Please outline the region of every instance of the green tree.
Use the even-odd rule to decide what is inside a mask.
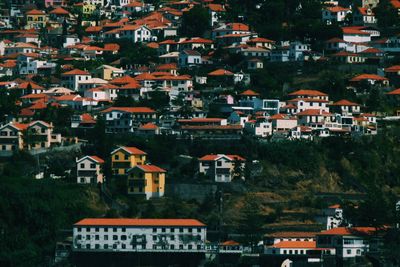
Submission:
[[[180,29],[180,33],[182,36],[193,37],[203,37],[206,31],[210,29],[210,18],[207,9],[199,5],[197,5],[189,11],[184,13],[182,17],[182,21]]]

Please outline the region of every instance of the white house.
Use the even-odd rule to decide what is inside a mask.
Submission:
[[[353,25],[358,25],[362,26],[367,25],[375,25],[377,22],[377,20],[374,13],[371,8],[365,7],[357,7],[353,13]]]
[[[322,12],[322,18],[323,22],[329,25],[333,23],[339,23],[344,22],[346,17],[352,11],[348,8],[346,8],[339,6],[332,6],[334,7],[329,7],[325,8]]]
[[[366,43],[371,41],[371,33],[368,33],[370,32],[360,30],[358,27],[342,27],[343,37],[342,39],[347,42],[362,43]]]
[[[343,209],[339,206],[341,205],[332,205],[327,208],[323,209],[321,213],[316,217],[316,221],[324,226],[324,228],[328,230],[330,229],[339,227],[343,222]]]
[[[103,183],[104,178],[102,168],[103,163],[104,165],[104,160],[100,158],[97,156],[85,156],[81,158],[76,160],[77,168],[77,183],[80,184],[94,184]]]
[[[89,72],[80,70],[79,69],[76,69],[66,72],[61,75],[62,77],[61,86],[76,91],[80,90],[79,89],[79,84],[83,81],[87,81],[91,79],[91,75]]]
[[[335,253],[337,257],[344,258],[351,258],[363,256],[366,252],[370,251],[372,247],[370,246],[371,238],[377,230],[373,227],[354,227],[350,228],[342,227],[338,227],[327,230],[317,234],[317,248],[335,248]]]
[[[116,219],[98,218],[86,218],[74,224],[73,229],[73,244],[72,248],[74,252],[89,252],[93,253],[110,252],[129,252],[142,253],[146,252],[157,253],[164,253],[168,252],[179,253],[205,253],[206,231],[206,225],[197,220],[191,219],[130,219],[120,218]]]
[[[231,182],[233,178],[238,177],[236,178],[244,179],[243,174],[242,175],[245,165],[245,159],[242,157],[237,155],[213,154],[203,156],[199,160],[199,172],[212,178],[217,182]]]
[[[183,51],[179,53],[179,55],[178,62],[180,67],[190,67],[196,65],[201,65],[202,63],[202,58],[200,53],[194,50],[183,50]]]

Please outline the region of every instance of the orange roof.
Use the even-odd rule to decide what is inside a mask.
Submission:
[[[90,26],[86,28],[85,31],[85,32],[90,33],[96,33],[100,32],[103,28],[102,26]]]
[[[122,77],[116,78],[111,81],[110,82],[110,83],[115,84],[128,84],[134,82],[138,82],[135,79],[129,76],[124,76]]]
[[[177,68],[177,64],[175,63],[170,63],[166,64],[163,64],[156,66],[156,70],[160,71],[165,70],[176,70]]]
[[[122,146],[111,152],[111,154],[113,154],[121,149],[129,153],[129,154],[136,155],[147,155],[147,153],[135,147],[132,147]]]
[[[219,118],[194,118],[190,119],[179,119],[178,122],[181,123],[197,123],[202,122],[207,123],[220,122],[225,119]]]
[[[214,71],[213,71],[207,74],[210,76],[230,76],[234,75],[234,73],[230,71],[223,69],[218,69]]]
[[[141,219],[119,218],[86,218],[74,224],[76,226],[142,226],[146,227],[159,226],[178,226],[199,227],[203,227],[206,225],[195,219]]]
[[[78,69],[74,69],[72,70],[61,74],[64,76],[67,75],[90,75],[89,72]]]
[[[249,26],[245,24],[241,23],[230,23],[226,25],[228,26],[228,28],[233,30],[236,31],[249,31]]]
[[[81,121],[82,119],[81,123],[86,124],[92,123],[90,124],[96,123],[95,119],[89,114],[87,113],[85,113],[81,115]]]
[[[240,130],[244,128],[240,125],[185,125],[180,128],[183,130]]]
[[[29,85],[32,89],[36,89],[43,90],[44,88],[37,84],[33,82],[24,82],[20,83],[17,87],[19,89],[28,89]]]
[[[336,228],[333,228],[329,230],[323,231],[317,235],[344,235],[348,236],[353,235],[357,236],[358,235],[369,235],[374,234],[377,230],[376,228],[372,227],[354,227],[350,228],[344,227],[340,227]]]
[[[278,243],[277,243],[271,247],[278,248],[296,248],[311,249],[315,249],[316,247],[316,242],[314,241],[282,241]]]
[[[212,11],[217,12],[225,12],[225,9],[223,5],[219,4],[208,4],[208,8]]]
[[[395,65],[387,68],[385,68],[385,72],[399,72],[400,70],[400,65]]]
[[[152,123],[149,123],[145,124],[139,127],[139,130],[154,130],[158,129],[158,126]]]
[[[227,240],[229,241],[226,241],[222,243],[221,244],[221,245],[226,246],[237,246],[241,244],[237,242],[232,240]]]
[[[248,41],[246,42],[249,43],[275,43],[275,41],[269,39],[258,37],[251,39]]]
[[[340,204],[335,204],[330,206],[327,208],[334,209],[339,209],[341,207]]]
[[[285,238],[283,237],[290,238],[298,238],[302,237],[307,238],[314,238],[318,232],[278,232],[274,233],[265,235],[268,236],[278,238]]]
[[[344,100],[340,100],[330,105],[332,106],[360,106],[359,104],[343,99]]]
[[[156,112],[152,109],[147,107],[111,107],[102,111],[102,113],[104,113],[114,111],[119,111],[131,113],[154,113]]]
[[[33,9],[25,13],[28,15],[45,15],[45,13],[43,11],[35,9]]]
[[[349,8],[345,8],[340,6],[335,6],[331,7],[325,8],[329,11],[333,13],[335,13],[345,11],[350,11],[350,9]]]
[[[259,94],[252,90],[248,89],[249,90],[246,90],[239,95],[246,96],[259,96]]]
[[[105,162],[104,160],[97,156],[88,156],[91,158],[95,161],[102,164]]]
[[[397,89],[396,89],[390,92],[386,93],[388,95],[400,95],[400,88],[399,88]]]
[[[70,13],[66,10],[61,7],[58,7],[49,12],[50,14],[63,15],[69,15]]]
[[[333,115],[329,113],[319,109],[308,109],[301,112],[297,113],[298,116],[330,116]]]
[[[158,173],[163,173],[167,171],[163,169],[158,167],[159,166],[151,165],[137,165],[133,168],[131,169],[138,168],[145,172]]]
[[[245,161],[246,160],[242,157],[238,155],[234,155],[216,154],[208,154],[210,155],[206,155],[200,158],[199,157],[199,161],[214,161],[219,158],[222,157],[226,157],[230,159],[232,161],[237,160],[241,161]]]
[[[384,77],[374,74],[362,74],[355,77],[350,80],[352,82],[358,82],[364,80],[373,80],[382,81],[389,80],[385,77]]]
[[[303,89],[287,94],[290,96],[328,96],[328,95],[322,92],[315,90],[311,90]]]
[[[366,35],[370,35],[370,33],[359,30],[361,29],[350,27],[342,27],[343,34],[349,34]]]
[[[134,78],[139,81],[150,80],[155,80],[155,76],[151,75],[153,74],[147,73],[143,73],[138,75]]]

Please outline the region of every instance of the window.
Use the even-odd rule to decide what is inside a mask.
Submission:
[[[121,240],[127,240],[127,236],[125,235],[121,235]]]
[[[153,233],[157,232],[157,228],[153,228]]]
[[[104,238],[104,240],[108,240],[108,235],[105,235]]]
[[[91,228],[89,227],[90,228],[86,228],[86,231],[90,231]]]
[[[117,228],[113,228],[113,232],[117,232]]]
[[[351,254],[351,250],[349,248],[347,251],[347,254]]]
[[[113,235],[113,240],[118,240],[118,236],[117,235]]]
[[[125,155],[124,158],[125,160],[129,160],[129,156],[127,155]]]
[[[183,249],[183,245],[179,245],[179,249],[183,250],[181,249]]]
[[[100,249],[100,245],[99,244],[95,244],[95,249]]]
[[[175,240],[175,236],[173,235],[171,235],[170,238],[170,240]]]
[[[104,249],[108,249],[108,244],[104,244]]]
[[[183,233],[183,228],[179,228],[179,232],[182,233]]]
[[[82,236],[81,235],[77,235],[77,239],[80,240],[82,239]]]
[[[287,254],[287,250],[283,250],[283,254]]]
[[[124,249],[126,248],[126,244],[121,244],[121,248]]]
[[[172,233],[174,233],[175,229],[173,228],[171,228],[170,231]]]
[[[173,250],[175,249],[174,245],[170,245],[170,249]]]
[[[115,160],[119,160],[119,155],[115,155],[114,158]]]
[[[161,229],[164,234],[166,232],[166,228],[163,228]]]
[[[220,166],[218,167],[222,166],[222,162],[220,161],[219,161],[217,162],[217,166]]]
[[[90,235],[86,235],[86,239],[89,240],[90,240]]]
[[[99,232],[99,228],[95,228],[95,231],[98,232]]]
[[[81,232],[81,228],[77,228],[77,231],[80,232]]]
[[[188,245],[188,249],[192,249],[192,245]]]
[[[113,244],[113,249],[117,249],[117,244]]]
[[[154,235],[153,237],[153,241],[156,241],[157,240],[157,236]]]
[[[92,168],[92,169],[96,168],[96,165],[94,164],[90,164],[90,168]]]
[[[86,249],[90,249],[90,244],[87,244],[86,247]]]
[[[104,232],[108,232],[108,228],[104,228]]]
[[[99,235],[95,235],[95,240],[99,240]]]
[[[190,228],[188,230],[189,233],[192,233],[192,230],[194,229]]]
[[[201,245],[197,245],[197,250],[201,250],[202,249]]]

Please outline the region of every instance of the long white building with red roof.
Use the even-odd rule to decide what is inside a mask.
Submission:
[[[139,253],[150,252],[191,253],[205,253],[206,231],[206,225],[199,221],[194,219],[136,219],[120,218],[116,219],[104,218],[85,218],[74,224],[73,229],[73,252],[135,252]]]

